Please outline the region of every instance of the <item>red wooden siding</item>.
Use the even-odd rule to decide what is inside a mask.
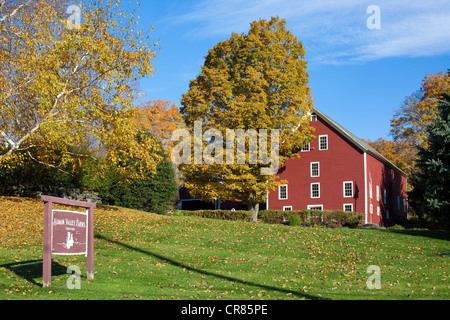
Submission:
[[[368,211],[367,222],[387,226],[394,225],[398,220],[407,216],[407,182],[405,177],[397,171],[385,164],[379,161],[370,155],[367,155],[367,171],[368,191],[369,195],[368,200]],[[370,177],[372,180],[372,197],[370,197]],[[370,214],[370,204],[373,208],[373,212]],[[377,196],[377,185],[380,193]]]
[[[310,145],[310,151],[304,152],[299,152],[301,157],[289,159],[279,173],[280,179],[288,181],[288,199],[280,201],[277,190],[270,192],[268,198],[268,208],[282,210],[287,206],[292,206],[292,210],[303,210],[312,205],[322,205],[324,210],[331,209],[343,210],[344,204],[353,204],[353,211],[364,212],[365,203],[364,198],[364,153],[347,140],[343,135],[318,117],[311,125],[317,129],[314,134],[315,138]],[[353,182],[353,198],[344,198],[344,184],[347,180]],[[320,183],[320,199],[311,199],[311,183]],[[320,177],[311,177],[310,162],[319,162]],[[319,138],[323,135],[328,135],[328,150],[319,150]]]
[[[344,204],[352,205],[352,211],[365,214],[365,222],[388,226],[393,225],[401,219],[407,217],[407,181],[403,173],[372,149],[364,142],[351,134],[324,115],[325,120],[318,116],[316,121],[311,122],[311,126],[315,127],[314,139],[310,145],[310,151],[300,152],[300,158],[293,158],[288,160],[278,173],[281,179],[287,181],[287,199],[279,199],[279,189],[269,192],[267,205],[268,209],[282,210],[287,207],[293,210],[299,210],[308,209],[308,206],[320,206],[325,210],[344,210]],[[320,198],[311,198],[311,183],[320,183]],[[353,197],[344,197],[344,182],[352,182],[353,190]],[[319,177],[311,177],[311,162],[319,162]],[[320,136],[328,136],[328,150],[319,150]]]

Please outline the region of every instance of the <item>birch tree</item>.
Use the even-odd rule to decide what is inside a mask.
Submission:
[[[64,171],[96,153],[84,151],[104,150],[105,162],[132,176],[138,176],[143,169],[156,168],[159,159],[150,156],[148,149],[156,146],[154,139],[150,138],[137,144],[136,133],[132,120],[137,112],[133,106],[134,99],[140,94],[137,88],[137,79],[154,74],[152,60],[155,56],[155,44],[148,35],[137,30],[137,11],[128,11],[122,7],[119,0],[81,0],[79,8],[66,0],[27,1],[23,0],[0,0],[0,135],[2,142],[0,153],[0,167],[4,169],[10,168],[27,158],[45,165]],[[130,173],[124,160],[129,156],[138,159],[141,167]]]

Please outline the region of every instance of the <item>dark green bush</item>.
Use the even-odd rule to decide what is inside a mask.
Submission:
[[[289,221],[289,218],[293,216],[298,216],[302,222],[306,221],[310,218],[311,214],[311,210],[293,211],[287,211],[271,209],[269,210],[261,210],[258,215],[258,220],[267,223],[279,224],[283,224]]]
[[[302,222],[302,220],[300,216],[298,215],[291,215],[288,220],[288,225],[291,226],[301,226]]]
[[[326,222],[336,222],[346,227],[355,228],[363,222],[364,215],[354,212],[347,212],[340,210],[335,210],[333,211],[324,211],[323,217],[323,221]]]
[[[224,220],[251,221],[251,215],[250,211],[240,210],[233,211],[229,210],[197,210],[195,211],[182,211],[184,216],[193,216],[197,217],[210,218]]]
[[[278,224],[282,224],[286,222],[291,214],[291,212],[285,211],[275,210],[271,209],[269,210],[263,210],[259,211],[258,216],[258,220],[267,223]]]
[[[159,214],[164,214],[173,207],[177,188],[175,180],[173,167],[168,160],[165,160],[158,165],[156,174],[148,173],[143,180],[138,179],[129,181],[126,181],[121,177],[111,173],[99,183],[99,187],[98,191],[103,203],[106,204],[136,209]]]
[[[178,217],[182,217],[184,216],[183,211],[176,211],[172,213],[172,216]]]
[[[104,177],[100,177],[96,182],[96,190],[99,194],[104,204],[119,206],[160,214],[165,214],[174,207],[175,199],[177,188],[175,177],[175,173],[172,164],[168,159],[168,155],[162,149],[153,151],[164,159],[157,165],[156,174],[149,170],[145,172],[143,179],[135,179],[130,181],[119,175],[111,168],[109,172]],[[130,157],[126,165],[133,167],[137,167],[137,160]],[[151,135],[145,131],[139,133],[136,139],[138,143],[142,135]]]
[[[329,227],[338,227],[342,226],[346,227],[355,228],[363,222],[363,215],[355,212],[346,212],[337,210],[333,211],[306,210],[296,211],[288,211],[269,209],[271,210],[261,210],[258,214],[258,221],[266,223],[275,224],[302,225],[306,226],[313,225],[321,225]],[[225,220],[252,221],[250,211],[238,210],[239,211],[221,210],[198,210],[196,211],[182,211],[184,216],[191,216]]]

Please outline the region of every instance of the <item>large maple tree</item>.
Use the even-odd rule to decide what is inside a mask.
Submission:
[[[260,157],[256,160],[250,150],[245,154],[245,161],[239,161],[239,152],[229,151],[225,146],[239,146],[238,138],[227,135],[227,131],[249,133],[246,140],[250,145],[252,137],[258,142],[259,152],[268,145],[278,153],[277,165],[282,166],[287,159],[297,155],[301,147],[312,139],[312,130],[309,124],[310,119],[309,115],[313,108],[303,44],[285,26],[286,22],[279,18],[273,18],[269,21],[265,20],[254,21],[247,34],[232,34],[228,40],[219,43],[209,51],[199,75],[190,82],[189,90],[183,95],[181,113],[190,133],[194,135],[195,123],[201,122],[203,131],[216,133],[215,137],[205,136],[202,148],[204,161],[200,163],[195,159],[189,163],[179,165],[185,177],[185,185],[193,195],[206,199],[228,200],[239,199],[247,204],[252,213],[253,220],[257,221],[259,203],[265,200],[268,191],[276,188],[283,183],[276,174],[263,175],[261,169],[270,169],[270,165]],[[270,132],[278,131],[279,144],[273,142],[278,138]],[[220,133],[224,140],[217,139]],[[192,145],[198,148],[192,139]]]

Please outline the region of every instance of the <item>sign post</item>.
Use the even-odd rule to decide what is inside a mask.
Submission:
[[[86,255],[87,280],[94,280],[94,211],[96,204],[92,203],[65,199],[47,196],[42,196],[41,199],[44,203],[44,232],[43,255],[43,287],[49,287],[51,282],[51,273],[52,255]],[[53,209],[53,204],[58,204],[78,207],[86,209],[85,213],[81,212]]]

